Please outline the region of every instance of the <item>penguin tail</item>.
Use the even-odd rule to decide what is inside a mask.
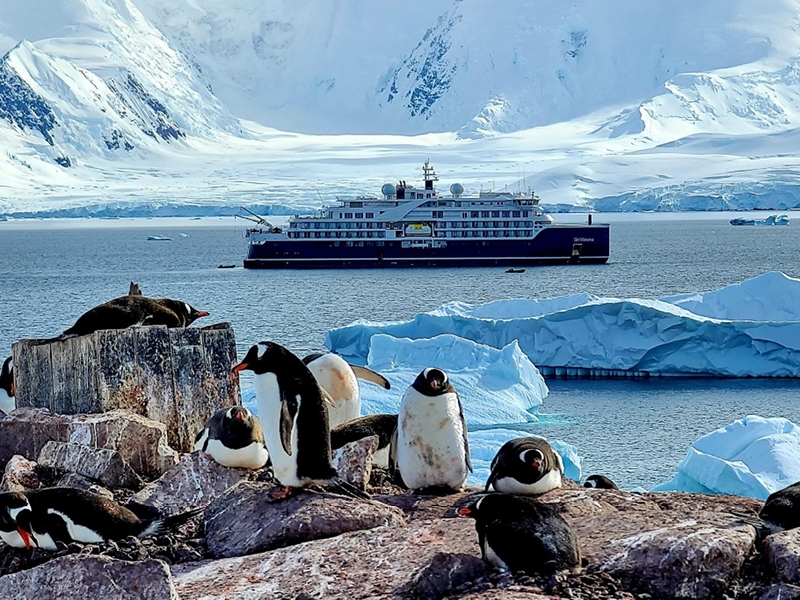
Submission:
[[[371,496],[367,493],[357,488],[351,484],[343,480],[339,477],[335,476],[325,482],[324,486],[326,490],[348,497],[361,500],[370,500]]]
[[[146,525],[142,531],[137,537],[142,539],[156,535],[162,532],[171,530],[176,528],[204,512],[206,507],[205,506],[182,513],[166,517],[159,517],[146,522]]]
[[[78,334],[74,333],[68,333],[69,330],[65,332],[58,336],[51,338],[36,340],[32,345],[36,346],[48,344],[56,342],[64,341],[71,338],[78,337]]]
[[[737,517],[742,523],[752,526],[756,531],[757,537],[760,541],[767,536],[782,530],[783,528],[772,523],[753,516],[734,512],[728,512],[733,516]]]

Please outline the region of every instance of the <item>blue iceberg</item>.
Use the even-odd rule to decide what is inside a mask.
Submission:
[[[772,493],[800,480],[800,427],[784,418],[765,418],[751,415],[710,433],[691,444],[683,461],[678,466],[673,480],[655,487],[652,491],[677,491],[737,495],[765,499]]]

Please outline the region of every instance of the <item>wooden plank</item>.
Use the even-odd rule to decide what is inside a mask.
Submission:
[[[50,411],[62,414],[73,414],[75,411],[72,405],[72,401],[76,394],[74,378],[73,357],[77,338],[71,338],[51,343],[50,348],[52,367],[52,377],[53,393]]]
[[[144,414],[146,399],[140,376],[140,370],[136,364],[135,332],[132,328],[124,330],[105,330],[94,333],[96,350],[96,387],[97,403],[101,412],[122,408],[127,408],[139,414]]]
[[[231,371],[233,366],[237,361],[235,333],[229,323],[221,323],[201,330],[203,335],[204,354],[207,362],[208,374],[208,387],[214,388],[208,392],[215,400],[216,410],[226,406],[241,405],[241,398],[238,374]]]
[[[176,449],[172,444],[179,439],[177,423],[178,415],[176,407],[172,377],[173,370],[171,352],[171,344],[169,331],[165,326],[135,327],[135,337],[136,361],[143,399],[143,403],[138,413],[167,425],[170,445]]]
[[[96,334],[75,338],[72,349],[73,353],[72,357],[74,372],[73,376],[74,392],[72,399],[72,411],[76,413],[97,413],[103,411],[97,388],[97,373],[99,372],[97,355]]]
[[[52,374],[52,368],[49,344],[39,344],[39,340],[21,340],[11,346],[14,365],[15,397],[17,407],[35,407],[51,409],[53,393]]]
[[[202,429],[209,415],[204,408],[207,402],[204,388],[207,370],[202,343],[202,334],[199,329],[188,328],[184,329],[170,329],[172,365],[172,379],[174,384],[175,402],[178,417],[177,422],[177,439],[172,447],[185,452],[190,450],[197,432]]]

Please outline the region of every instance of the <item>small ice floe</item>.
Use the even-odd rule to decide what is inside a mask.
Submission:
[[[173,238],[167,236],[151,235],[147,237],[147,241],[173,241]]]
[[[188,238],[189,236],[189,234],[185,233],[182,232],[181,234],[180,232],[178,237],[183,239],[184,238]]]

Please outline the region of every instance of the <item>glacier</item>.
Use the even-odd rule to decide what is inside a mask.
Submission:
[[[764,500],[772,493],[800,480],[800,427],[785,418],[766,418],[750,415],[704,436],[692,443],[672,480],[655,487],[652,491],[677,491],[747,496]]]
[[[476,306],[452,302],[428,313],[417,314],[411,321],[388,323],[359,322],[328,331],[325,346],[354,363],[378,359],[370,348],[373,337],[380,334],[401,338],[420,339],[449,334],[496,348],[503,348],[517,340],[521,349],[545,376],[707,376],[730,377],[800,377],[800,321],[789,305],[800,291],[800,281],[781,274],[767,273],[744,283],[698,297],[693,295],[661,300],[597,298],[586,294],[543,300],[511,300]],[[691,310],[752,317],[745,309],[747,304],[765,309],[762,320],[712,318]]]
[[[547,206],[572,211],[781,210],[800,206],[800,111],[796,103],[800,42],[796,35],[800,0],[711,0],[701,3],[679,0],[669,5],[622,0],[612,8],[587,0],[564,6],[511,0],[500,9],[490,3],[441,0],[396,5],[310,0],[301,6],[287,0],[220,3],[209,0],[41,0],[34,16],[24,0],[0,2],[0,193],[0,219],[112,213],[115,205],[135,207],[176,206],[193,215],[247,204],[305,211],[319,206],[321,199],[379,190],[386,180],[410,179],[427,157],[452,181],[461,181],[470,192],[488,187],[535,188]]]

